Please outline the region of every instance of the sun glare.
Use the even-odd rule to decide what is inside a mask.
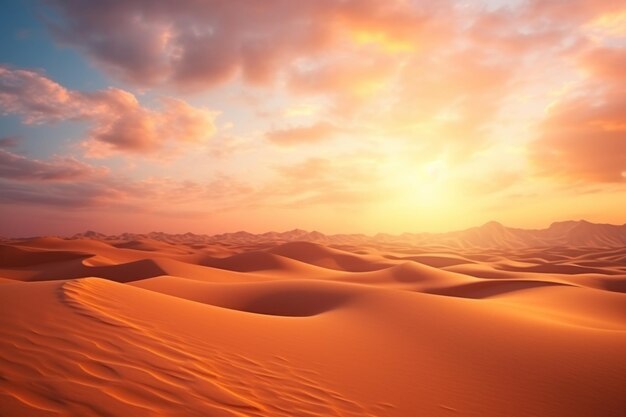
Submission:
[[[445,205],[447,201],[446,182],[448,174],[448,168],[444,159],[437,159],[421,165],[409,165],[406,163],[391,168],[392,173],[389,176],[394,184],[393,188],[397,190],[397,198],[399,203],[407,205],[410,207],[432,207]]]

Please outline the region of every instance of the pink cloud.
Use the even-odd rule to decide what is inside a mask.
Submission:
[[[230,176],[217,174],[205,180],[183,180],[164,177],[130,178],[119,174],[106,168],[91,165],[70,157],[55,157],[45,160],[33,159],[0,149],[0,206],[22,207],[31,206],[59,207],[76,210],[93,209],[102,209],[138,213],[183,212],[199,214],[230,207],[234,201],[253,192],[252,188],[244,181]]]
[[[69,208],[96,207],[122,201],[124,196],[131,195],[141,195],[143,190],[120,178],[114,178],[108,169],[89,165],[74,158],[68,157],[56,157],[46,160],[30,159],[24,156],[0,150],[0,204],[14,204],[60,206]]]
[[[56,158],[50,161],[31,160],[23,156],[19,155],[0,149],[0,178],[16,180],[55,181],[72,181],[95,176],[107,172],[103,169],[96,169],[73,158]]]
[[[0,65],[0,109],[3,114],[21,114],[25,123],[33,124],[63,120],[80,116],[80,110],[74,105],[75,99],[69,91],[60,85],[33,71],[18,69],[11,69]]]
[[[48,159],[35,159],[0,149],[0,210],[7,208],[11,213],[26,207],[45,207],[49,210],[73,210],[88,213],[84,210],[104,210],[125,213],[154,213],[169,210],[173,210],[179,213],[184,210],[191,214],[206,213],[207,210],[214,210],[229,204],[226,200],[249,191],[246,185],[238,180],[223,176],[219,176],[203,181],[174,180],[162,177],[141,179],[129,178],[111,171],[107,168],[91,165],[72,157],[55,156]]]
[[[27,70],[14,70],[0,66],[0,109],[5,114],[19,114],[25,123],[30,124],[48,123],[69,120],[88,120],[91,124],[87,139],[86,147],[104,154],[114,152],[147,152],[154,151],[162,147],[166,141],[183,142],[200,142],[212,135],[215,131],[214,120],[216,113],[202,108],[196,108],[181,100],[172,98],[162,98],[160,109],[150,109],[142,106],[132,93],[115,88],[92,92],[70,91],[39,73]]]

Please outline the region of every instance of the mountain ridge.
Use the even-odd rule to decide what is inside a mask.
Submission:
[[[325,234],[318,231],[308,231],[301,229],[295,229],[282,232],[273,231],[256,234],[244,231],[211,235],[187,232],[179,234],[161,232],[137,233],[124,233],[117,235],[108,235],[91,230],[68,237],[66,239],[93,239],[117,242],[129,241],[154,240],[170,243],[205,244],[220,243],[227,245],[231,243],[248,243],[252,244],[268,242],[279,243],[295,242],[299,241],[321,243],[333,245],[346,245],[368,243],[380,243],[391,244],[403,242],[419,246],[431,246],[442,245],[463,248],[493,248],[514,249],[567,246],[592,247],[626,247],[626,224],[618,225],[594,223],[584,220],[567,220],[554,222],[544,229],[527,229],[508,227],[498,222],[491,221],[479,226],[457,231],[438,233],[408,233],[396,234],[380,233],[373,235],[358,234]]]

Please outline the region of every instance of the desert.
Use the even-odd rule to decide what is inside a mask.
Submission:
[[[158,234],[114,236],[86,233],[67,238],[4,239],[0,247],[1,349],[0,409],[5,416],[348,416],[623,416],[626,379],[626,248],[626,227],[569,221],[537,232],[515,229],[492,223],[460,232],[428,235],[326,235],[301,231],[267,234],[178,235]]]
[[[626,0],[2,0],[0,11],[0,417],[626,417]]]

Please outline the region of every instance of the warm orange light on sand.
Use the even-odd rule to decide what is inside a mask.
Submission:
[[[124,416],[325,417],[331,416],[388,417],[471,415],[481,416],[622,417],[626,376],[626,324],[624,267],[626,227],[577,222],[559,222],[544,230],[515,230],[493,222],[468,230],[438,235],[333,236],[299,230],[259,235],[239,233],[216,236],[162,234],[107,236],[91,233],[70,239],[42,238],[5,241],[0,246],[0,411],[5,416]],[[428,165],[437,172],[440,165],[437,161]]]

